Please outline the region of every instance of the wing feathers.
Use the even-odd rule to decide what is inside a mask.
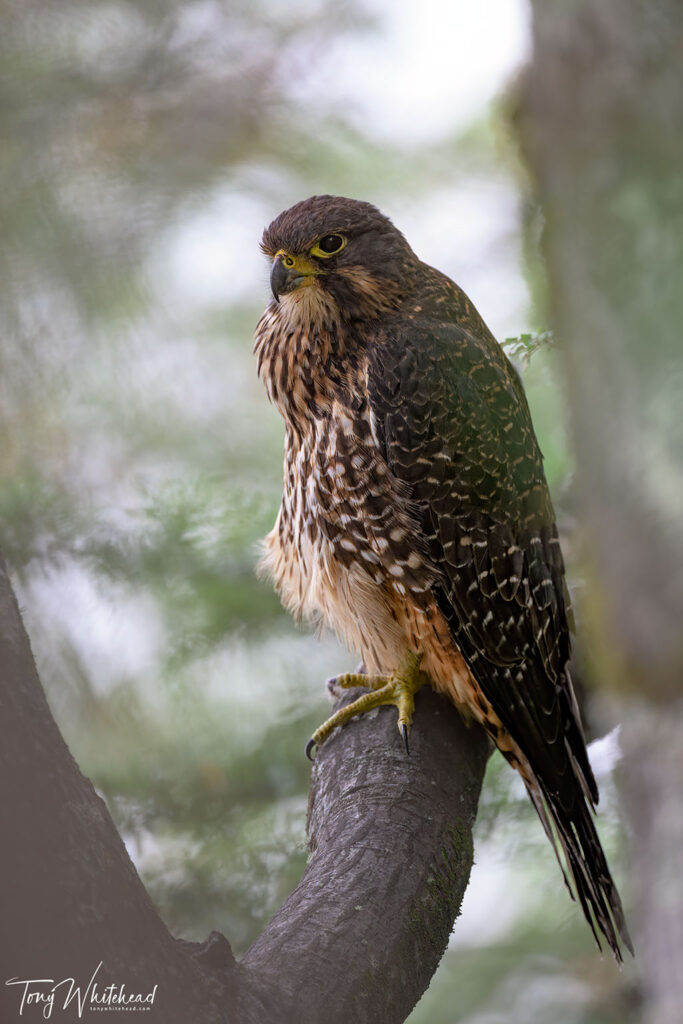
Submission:
[[[437,576],[432,589],[457,644],[487,700],[527,760],[534,778],[525,781],[544,828],[555,845],[555,834],[563,849],[576,894],[597,939],[596,925],[620,960],[616,927],[630,948],[618,894],[610,875],[590,813],[599,795],[588,759],[576,702],[566,667],[570,652],[568,601],[562,559],[540,453],[519,379],[492,337],[474,337],[453,323],[433,323],[419,328],[412,322],[401,326],[389,345],[378,345],[370,366],[368,382],[372,413],[384,427],[384,454],[391,471],[410,486],[421,531]]]

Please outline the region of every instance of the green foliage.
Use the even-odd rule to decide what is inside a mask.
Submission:
[[[513,937],[507,941],[482,948],[448,950],[438,974],[438,984],[433,984],[408,1019],[408,1024],[484,1024],[526,1024],[530,1021],[552,1021],[558,1024],[623,1024],[628,1008],[611,965],[586,952],[581,928],[577,927],[550,938],[543,927],[529,921],[518,926]]]
[[[537,333],[524,333],[516,337],[508,337],[501,343],[511,360],[523,361],[524,367],[528,366],[532,355],[543,347],[555,345],[552,332],[545,331]]]

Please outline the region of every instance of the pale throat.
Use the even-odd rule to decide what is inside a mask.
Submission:
[[[338,307],[329,293],[323,290],[313,277],[306,279],[298,288],[280,297],[276,314],[283,330],[305,330],[312,334],[316,328],[325,326],[333,329],[339,326],[341,319]]]

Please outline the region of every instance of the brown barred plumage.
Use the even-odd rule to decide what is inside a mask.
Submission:
[[[389,674],[412,652],[423,654],[421,667],[463,713],[482,723],[506,758],[519,771],[551,842],[559,838],[574,887],[591,929],[601,931],[618,961],[621,957],[617,932],[631,948],[621,906],[590,814],[598,796],[569,675],[569,606],[553,511],[525,396],[516,372],[463,292],[450,279],[419,261],[399,231],[370,204],[325,195],[304,201],[281,214],[264,233],[262,248],[273,260],[273,298],[257,327],[255,348],[260,376],[286,423],[283,500],[275,526],[265,541],[261,570],[271,575],[287,609],[331,627],[362,658],[369,674]]]

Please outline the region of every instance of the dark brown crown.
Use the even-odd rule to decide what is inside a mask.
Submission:
[[[370,232],[383,237],[385,243],[394,242],[389,248],[399,251],[409,250],[408,244],[389,219],[370,203],[342,197],[322,195],[303,200],[283,212],[265,229],[261,243],[262,250],[271,257],[282,248],[293,254],[306,252],[320,236],[332,233],[341,233],[349,239]]]

